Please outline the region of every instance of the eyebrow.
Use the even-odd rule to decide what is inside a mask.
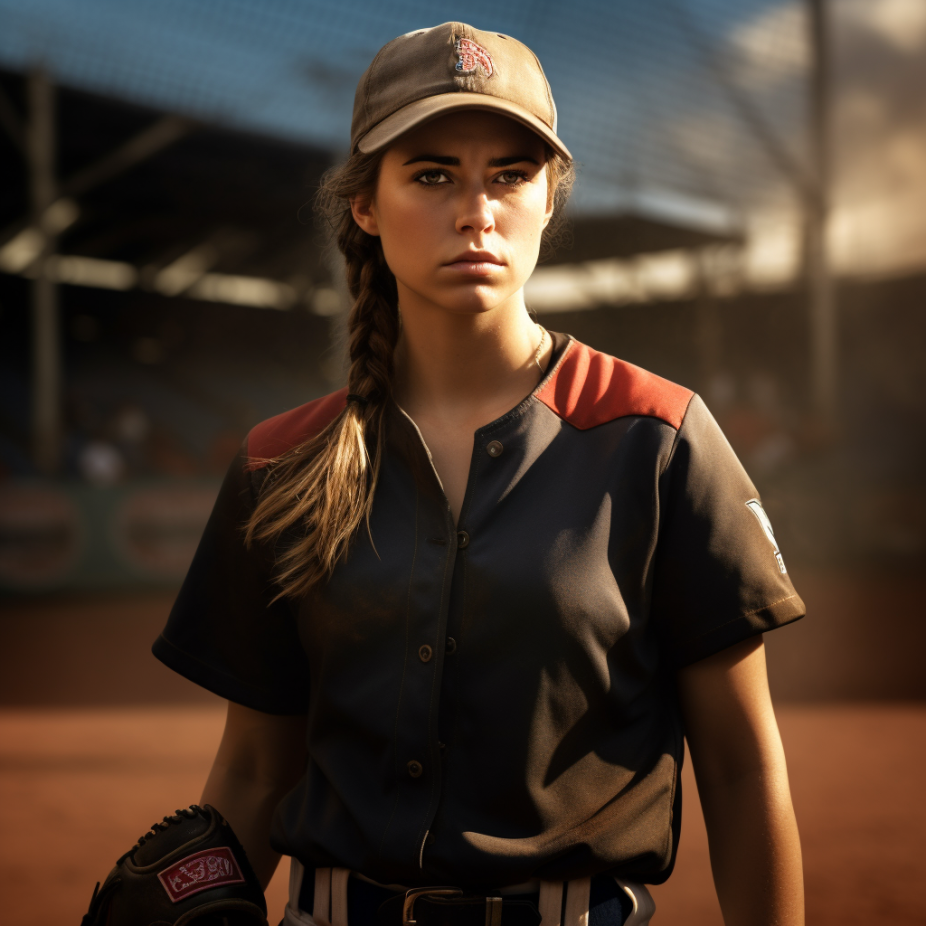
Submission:
[[[401,166],[406,166],[420,162],[428,162],[446,166],[460,166],[460,158],[449,156],[443,156],[431,154],[423,154],[412,158]],[[539,162],[527,155],[518,155],[510,157],[494,158],[488,162],[488,167],[506,167],[517,163],[528,162],[539,166]]]

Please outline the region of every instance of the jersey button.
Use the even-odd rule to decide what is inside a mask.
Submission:
[[[489,455],[494,458],[500,456],[504,449],[502,443],[496,439],[487,444],[486,450]]]
[[[418,653],[420,659],[424,664],[431,660],[433,653],[432,649],[429,645],[425,644],[419,648]]]
[[[412,760],[407,763],[407,771],[411,778],[419,778],[423,773],[423,767],[421,763],[416,760]]]
[[[459,531],[457,535],[458,543],[458,549],[465,549],[469,545],[470,541],[469,534],[465,531]]]
[[[448,637],[446,641],[445,649],[445,653],[448,655],[453,654],[456,650],[457,644],[454,638]]]

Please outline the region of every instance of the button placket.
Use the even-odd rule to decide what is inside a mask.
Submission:
[[[411,659],[418,655],[418,669],[409,673],[409,682],[419,694],[407,703],[420,709],[428,705],[427,718],[422,714],[419,722],[401,731],[405,743],[403,751],[406,757],[407,821],[417,820],[419,810],[426,800],[428,809],[421,825],[427,836],[441,800],[444,769],[448,746],[435,737],[442,712],[440,707],[444,661],[458,651],[458,642],[447,633],[452,604],[450,591],[456,571],[465,567],[467,558],[458,556],[472,545],[473,538],[468,530],[457,530],[444,496],[428,491],[428,502],[440,503],[443,525],[439,526],[426,509],[421,509],[427,519],[422,524],[422,537],[435,555],[446,542],[440,605],[435,599],[431,607],[421,598],[411,639]],[[460,519],[460,523],[480,529],[472,514],[481,507],[480,479],[484,476],[494,480],[499,472],[495,460],[513,448],[493,438],[474,452]],[[420,854],[434,841],[418,837]],[[426,693],[420,686],[431,683],[430,691]]]

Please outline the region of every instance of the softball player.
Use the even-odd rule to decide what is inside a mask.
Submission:
[[[155,653],[166,664],[229,701],[225,733],[202,797],[230,821],[264,886],[283,853],[293,858],[287,924],[645,924],[654,909],[645,885],[662,883],[672,871],[680,834],[683,739],[688,738],[708,828],[715,881],[726,924],[803,923],[800,851],[781,745],[769,699],[761,634],[804,615],[754,488],[703,403],[688,390],[534,323],[522,291],[572,183],[572,157],[556,133],[556,109],[536,55],[511,37],[448,23],[398,37],[379,52],[357,86],[349,160],[325,179],[321,201],[336,230],[351,296],[348,387],[256,426],[229,470],[208,527]]]

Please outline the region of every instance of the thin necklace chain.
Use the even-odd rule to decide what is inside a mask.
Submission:
[[[532,361],[544,376],[546,372],[540,364],[539,359],[543,351],[544,346],[546,342],[547,332],[545,328],[537,323],[535,323],[537,328],[540,330],[540,341],[533,357]]]

